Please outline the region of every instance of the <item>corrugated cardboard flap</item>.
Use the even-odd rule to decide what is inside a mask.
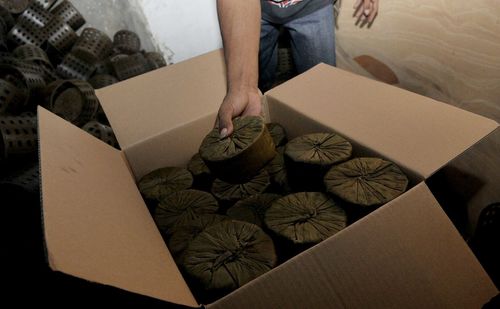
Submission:
[[[172,129],[183,125],[195,119],[201,118],[217,111],[226,93],[225,67],[222,49],[216,51],[136,77],[96,91],[97,95],[115,133],[122,149],[126,150],[133,145]]]
[[[164,300],[173,303],[197,307],[197,303],[177,268],[160,235],[140,195],[121,152],[111,147],[39,106],[38,112],[39,125],[41,180],[42,201],[45,239],[50,267],[55,270],[90,281],[119,288],[136,293]]]
[[[212,308],[479,308],[497,294],[496,288],[432,195],[425,184],[421,183],[400,197],[341,232],[255,280],[210,306]]]
[[[494,121],[408,91],[347,72],[324,64],[320,64],[307,72],[271,90],[266,94],[272,121],[284,122],[298,112],[319,123],[326,124],[338,133],[368,149],[375,149],[384,157],[414,172],[425,179],[497,128],[498,124]]]

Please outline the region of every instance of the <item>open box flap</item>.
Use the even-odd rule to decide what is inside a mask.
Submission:
[[[222,50],[217,50],[198,57],[150,72],[96,91],[97,95],[115,133],[121,148],[125,150],[135,144],[187,123],[194,119],[200,118],[217,111],[226,93],[225,67]]]
[[[497,289],[430,192],[425,183],[421,183],[403,195],[341,232],[244,286],[213,304],[208,308],[479,308],[497,294]]]
[[[51,269],[93,282],[111,286],[174,303],[194,307],[198,305],[176,266],[140,195],[121,152],[113,148],[39,106],[38,110],[39,124],[40,154],[42,205],[44,230],[48,259]]]
[[[381,155],[414,172],[425,179],[497,128],[498,124],[494,121],[429,98],[329,66],[325,64],[320,64],[303,74],[269,91],[266,95],[272,121],[285,123],[290,116],[287,110],[300,113],[317,122],[326,124],[343,136],[367,148],[376,149]],[[301,123],[295,122],[296,126],[301,128]]]

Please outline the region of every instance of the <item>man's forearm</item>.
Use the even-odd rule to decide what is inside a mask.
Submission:
[[[260,6],[260,0],[217,0],[217,6],[221,31],[223,40],[225,57],[227,68],[228,91],[237,90],[248,88],[257,88],[258,78],[258,59],[260,35],[260,19],[261,15]]]

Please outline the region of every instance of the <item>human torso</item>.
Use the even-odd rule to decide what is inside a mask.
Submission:
[[[261,0],[262,14],[262,18],[270,22],[276,23],[280,24],[285,23],[293,19],[302,17],[315,11],[333,2],[332,0]]]

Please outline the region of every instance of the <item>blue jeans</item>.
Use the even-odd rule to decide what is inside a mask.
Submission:
[[[280,26],[284,27],[289,33],[291,38],[291,47],[293,60],[298,73],[302,73],[321,62],[332,65],[336,65],[335,52],[334,12],[333,5],[329,5],[310,14],[288,22],[282,25],[271,23],[265,20],[261,20],[260,48],[259,57],[259,87],[265,91],[271,87],[274,81],[278,63],[278,46],[279,30]]]

